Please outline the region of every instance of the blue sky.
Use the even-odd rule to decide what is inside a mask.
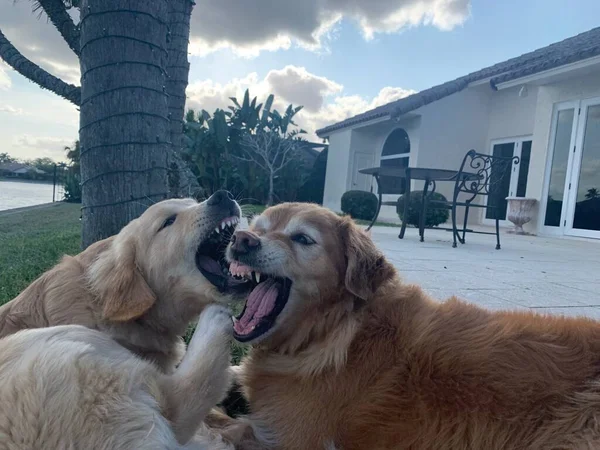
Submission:
[[[374,97],[382,86],[399,86],[412,89],[421,90],[451,79],[577,34],[600,25],[600,0],[578,0],[567,7],[564,0],[477,0],[472,3],[470,16],[462,26],[458,26],[451,31],[443,31],[431,26],[418,26],[395,33],[380,35],[369,41],[365,40],[354,24],[347,20],[342,23],[335,39],[329,42],[330,52],[313,52],[298,48],[263,53],[257,58],[246,60],[233,57],[232,51],[223,51],[204,58],[192,58],[192,78],[201,78],[204,71],[203,65],[208,63],[212,78],[220,82],[255,71],[262,77],[271,69],[288,65],[302,66],[311,72],[343,84],[345,93]]]
[[[306,105],[300,124],[309,131],[381,104],[588,30],[599,24],[600,1],[578,0],[567,5],[566,1],[542,0],[372,0],[281,0],[279,9],[274,11],[269,0],[256,0],[254,10],[248,10],[244,0],[200,1],[194,11],[192,33],[190,86],[188,90],[189,106],[211,110],[227,105],[229,95],[240,95],[248,86],[253,94],[263,98],[270,92],[276,93],[280,108],[289,103]],[[49,156],[55,159],[62,159],[62,147],[77,137],[77,112],[74,107],[25,80],[6,66],[0,65],[0,134],[4,137],[0,149],[21,157]],[[22,0],[13,6],[12,0],[0,0],[0,28],[26,56],[69,81],[78,83],[77,61],[46,20],[37,21],[30,13],[30,2]]]

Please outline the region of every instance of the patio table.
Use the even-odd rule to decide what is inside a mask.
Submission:
[[[443,181],[455,182],[459,174],[459,170],[433,168],[413,167],[400,168],[394,167],[375,167],[358,170],[360,173],[373,176],[377,182],[378,190],[378,205],[376,213],[371,223],[367,229],[368,230],[373,226],[379,214],[382,203],[382,197],[385,193],[380,187],[380,177],[394,177],[406,179],[406,187],[404,195],[404,210],[401,230],[399,235],[399,239],[403,239],[406,228],[410,198],[411,180],[423,180],[424,184],[421,207],[419,214],[419,231],[420,241],[424,242],[425,216],[427,199],[431,197],[436,189],[436,182]],[[477,179],[481,176],[475,173],[467,172],[462,172],[461,176],[464,180]]]

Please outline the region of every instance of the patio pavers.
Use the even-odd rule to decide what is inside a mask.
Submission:
[[[583,315],[600,320],[600,241],[575,239],[509,235],[503,230],[501,236],[502,250],[495,250],[495,236],[467,234],[466,244],[454,249],[452,245],[451,233],[439,230],[426,230],[424,243],[419,242],[417,229],[408,229],[403,240],[397,238],[399,228],[373,227],[372,238],[397,268],[405,281],[421,285],[430,295],[439,300],[444,300],[453,295],[493,310],[514,309],[528,309],[546,313],[578,316]]]

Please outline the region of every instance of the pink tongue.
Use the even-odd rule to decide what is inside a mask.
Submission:
[[[279,291],[279,284],[273,279],[269,279],[257,285],[250,294],[247,300],[245,311],[241,318],[235,323],[234,328],[238,335],[248,335],[258,325],[263,318],[267,316],[273,311]]]

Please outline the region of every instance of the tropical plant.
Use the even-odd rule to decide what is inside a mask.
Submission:
[[[597,188],[589,188],[585,196],[586,199],[594,199],[600,197],[600,194]]]
[[[273,205],[274,197],[274,181],[277,174],[294,160],[298,158],[298,141],[294,141],[293,136],[283,136],[275,131],[266,128],[260,129],[254,134],[249,133],[245,134],[241,142],[242,156],[235,156],[241,161],[249,162],[256,165],[266,173],[269,183],[269,187],[266,205],[269,206]]]
[[[81,202],[81,192],[80,159],[80,144],[77,139],[72,147],[67,146],[64,148],[69,163],[66,168],[64,186],[64,197],[67,202]]]
[[[251,98],[249,90],[245,91],[242,101],[232,96],[232,103],[226,110],[218,109],[212,114],[204,110],[199,111],[189,110],[186,114],[185,132],[188,152],[187,157],[193,164],[193,170],[205,195],[209,194],[219,189],[227,189],[246,199],[262,203],[270,201],[292,199],[308,175],[309,168],[300,160],[291,157],[280,168],[280,158],[270,159],[274,172],[271,177],[263,159],[256,154],[250,151],[249,144],[258,133],[282,137],[287,141],[298,142],[304,131],[297,128],[293,118],[302,108],[289,105],[283,115],[273,108],[274,96],[270,94],[264,104],[258,102],[257,97]]]

